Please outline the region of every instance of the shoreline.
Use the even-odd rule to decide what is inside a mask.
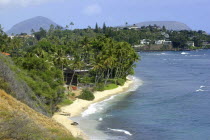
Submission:
[[[134,80],[132,79],[128,79],[123,86],[120,86],[114,89],[110,90],[100,91],[94,92],[95,99],[92,101],[88,101],[80,99],[77,99],[71,104],[60,108],[61,111],[54,114],[52,118],[56,121],[62,125],[68,130],[71,132],[74,137],[78,137],[83,139],[85,140],[89,140],[88,136],[78,127],[70,124],[74,122],[71,119],[71,117],[73,117],[81,115],[81,113],[85,111],[91,104],[102,101],[105,99],[109,98],[111,96],[115,95],[120,94],[128,90],[134,82]],[[62,112],[63,112],[71,114],[71,116],[66,116],[59,114]]]

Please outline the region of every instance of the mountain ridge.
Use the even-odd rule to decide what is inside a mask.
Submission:
[[[156,25],[161,27],[165,26],[167,30],[173,30],[177,31],[184,30],[191,30],[191,28],[185,24],[181,22],[175,21],[144,21],[146,22],[141,22],[134,24],[139,27],[153,25],[157,24]]]
[[[10,29],[6,32],[6,33],[10,35],[12,34],[16,35],[17,34],[24,33],[31,34],[31,30],[33,29],[36,33],[37,30],[38,32],[41,27],[46,30],[49,30],[50,26],[50,25],[59,26],[58,24],[51,20],[45,17],[41,16],[37,16],[29,19],[27,19],[16,24]]]

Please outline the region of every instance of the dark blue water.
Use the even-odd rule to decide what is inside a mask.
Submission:
[[[93,139],[104,140],[102,139],[115,140],[210,140],[210,50],[198,50],[200,51],[178,52],[150,52],[140,53],[142,61],[137,64],[135,77],[139,78],[143,81],[143,85],[138,88],[137,90],[122,94],[109,101],[97,104],[99,111],[86,117],[83,117],[83,122],[87,122],[85,131],[90,135],[95,135]],[[95,124],[94,126],[98,131],[94,130],[95,133],[89,133],[91,128],[90,124]],[[100,134],[101,131],[104,135]]]

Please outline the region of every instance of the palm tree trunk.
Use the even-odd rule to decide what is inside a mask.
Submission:
[[[62,76],[64,84],[65,84],[65,79],[64,72],[63,63],[62,66]]]
[[[110,74],[110,69],[108,69],[107,75],[104,85],[105,87],[107,84],[107,82],[109,78]]]
[[[73,74],[71,79],[70,86],[71,86],[74,78],[75,72],[75,70],[73,70]]]

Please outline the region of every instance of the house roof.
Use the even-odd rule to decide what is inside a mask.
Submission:
[[[11,54],[4,52],[1,53],[7,56],[9,56]]]

